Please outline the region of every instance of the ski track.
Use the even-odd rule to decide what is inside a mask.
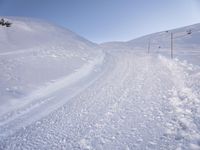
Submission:
[[[183,78],[180,78],[184,72],[184,66],[182,67],[176,62],[144,54],[135,54],[131,52],[117,53],[110,53],[105,56],[110,60],[105,63],[101,74],[87,86],[78,90],[78,92],[70,98],[65,96],[68,92],[61,91],[56,93],[43,103],[46,105],[48,101],[64,99],[65,104],[49,114],[44,115],[39,119],[35,119],[30,123],[23,126],[19,123],[19,127],[15,129],[15,125],[24,119],[28,121],[31,113],[24,117],[15,119],[1,126],[0,133],[1,137],[0,142],[0,149],[38,149],[96,149],[128,149],[160,149],[164,150],[169,149],[198,149],[200,144],[198,128],[191,114],[183,107],[184,103],[180,100],[181,96],[188,101],[192,100],[197,103],[199,97],[185,82],[189,76],[185,73]],[[35,110],[45,112],[45,106]],[[198,111],[191,106],[193,110]],[[9,133],[10,130],[14,132]],[[185,92],[186,94],[180,94]]]
[[[8,113],[3,114],[0,119],[0,136],[5,135],[11,134],[13,133],[21,127],[25,126],[32,123],[35,120],[37,120],[47,115],[52,111],[58,108],[64,104],[67,100],[62,98],[63,97],[67,94],[69,99],[88,86],[99,76],[102,74],[97,75],[101,69],[101,64],[103,67],[104,63],[104,55],[102,55],[102,56],[84,65],[79,69],[75,72],[65,77],[58,80],[54,83],[35,91],[30,95],[29,96],[18,100],[26,101],[24,100],[28,100],[31,102],[22,106],[16,109],[12,110]],[[78,88],[77,86],[78,83]]]

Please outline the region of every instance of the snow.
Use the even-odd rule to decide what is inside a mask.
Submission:
[[[151,34],[146,36],[135,39],[125,42],[112,42],[102,43],[101,46],[102,48],[116,51],[117,50],[130,50],[138,52],[144,51],[147,52],[148,50],[148,45],[150,41],[150,53],[155,54],[161,54],[169,58],[170,58],[171,44],[171,33],[173,33],[174,40],[173,41],[174,56],[177,58],[181,59],[182,61],[186,60],[195,65],[200,65],[199,58],[200,60],[200,46],[199,42],[200,34],[200,24],[194,24],[196,25],[187,26],[185,27],[172,30],[169,30]],[[191,34],[187,34],[189,30],[191,30]]]
[[[184,35],[184,37],[176,41],[175,48],[175,59],[169,59],[169,42],[168,35],[164,32],[157,33],[126,42],[113,42],[97,45],[82,38],[70,31],[42,21],[38,20],[23,18],[8,18],[13,24],[10,29],[5,28],[0,30],[1,35],[0,40],[2,42],[0,56],[0,143],[0,149],[97,149],[153,149],[181,149],[185,150],[192,149],[200,149],[200,73],[199,50],[200,46],[198,42],[200,25],[195,25],[170,31],[176,33],[176,36]],[[150,37],[154,41],[151,46],[150,54],[147,53],[147,42]],[[186,36],[184,32],[191,28],[193,34]],[[158,52],[157,47],[159,44],[162,48]]]
[[[176,113],[181,130],[177,130],[176,132],[177,136],[182,139],[183,138],[191,142],[189,149],[194,149],[198,147],[200,150],[200,144],[199,146],[200,138],[199,126],[200,125],[196,124],[198,114],[196,114],[196,110],[198,109],[200,103],[199,102],[199,94],[195,93],[198,91],[193,91],[193,89],[188,85],[191,84],[191,80],[189,84],[188,81],[191,77],[192,76],[188,74],[189,70],[190,72],[196,69],[194,68],[188,67],[186,66],[190,66],[184,63],[182,63],[177,60],[168,62],[166,59],[162,59],[163,61],[170,70],[172,70],[172,74],[174,74],[174,86],[172,90],[170,91],[171,97],[169,97],[170,102],[172,106],[173,106]]]
[[[62,87],[54,86],[52,82],[62,82],[68,82],[62,80],[75,80],[72,78],[80,78],[80,74],[85,74],[102,59],[102,52],[98,49],[96,45],[85,40],[70,31],[66,30],[44,22],[25,19],[17,19],[15,18],[10,20],[14,24],[9,28],[1,28],[0,31],[1,36],[0,41],[3,43],[9,42],[9,44],[1,44],[0,47],[1,51],[0,52],[0,100],[1,104],[0,109],[0,116],[6,112],[26,104],[35,99],[37,95],[45,95],[45,91],[52,91],[52,86],[56,87],[57,89]],[[44,38],[45,42],[41,41],[40,37]],[[41,42],[40,44],[34,42],[36,41]],[[26,29],[30,27],[30,30]],[[9,36],[9,39],[5,38]],[[34,94],[35,96],[29,96]]]

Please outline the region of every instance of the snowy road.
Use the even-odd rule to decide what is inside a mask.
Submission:
[[[196,107],[190,108],[189,105],[186,112],[186,108],[179,107],[182,103],[186,104],[184,98],[188,98],[193,102],[197,102],[199,98],[197,93],[188,88],[183,88],[190,91],[190,92],[180,95],[182,88],[180,89],[179,85],[186,86],[185,82],[185,78],[180,79],[179,74],[188,76],[184,71],[184,66],[176,66],[176,73],[167,61],[155,56],[151,56],[144,54],[135,54],[131,52],[117,53],[111,53],[107,55],[107,63],[102,70],[102,74],[90,84],[70,99],[68,97],[69,92],[62,90],[62,97],[55,94],[53,99],[59,101],[66,98],[65,104],[52,112],[41,119],[37,119],[26,126],[20,125],[16,132],[8,135],[8,131],[13,130],[17,121],[17,117],[13,120],[0,126],[0,149],[79,149],[161,149],[174,149],[179,148],[188,149],[196,149],[200,148],[200,140],[198,123],[193,120],[192,110],[197,111]],[[40,112],[45,112],[45,107],[41,107]],[[182,115],[187,117],[181,120]],[[183,99],[179,101],[181,95]],[[30,114],[27,118],[32,117]]]

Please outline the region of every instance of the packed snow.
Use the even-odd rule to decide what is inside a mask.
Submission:
[[[152,150],[163,149],[176,150],[200,149],[200,42],[200,24],[173,30],[153,34],[126,42],[111,42],[98,45],[87,40],[66,29],[39,20],[23,18],[7,18],[13,25],[8,28],[0,28],[0,121],[0,149],[4,150],[31,149],[95,149],[99,150],[104,149],[134,149],[138,150],[145,149]],[[169,36],[171,32],[178,38],[174,40],[174,59],[170,59],[170,40]],[[150,47],[150,53],[147,52],[149,41],[151,42]]]

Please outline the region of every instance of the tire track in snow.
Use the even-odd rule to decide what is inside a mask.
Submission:
[[[161,141],[160,138],[163,135],[159,133],[155,139],[148,135],[155,135],[157,128],[153,130],[148,131],[148,125],[154,122],[153,127],[155,127],[156,121],[164,120],[162,111],[157,103],[151,100],[153,94],[158,94],[158,87],[154,86],[152,91],[147,94],[149,87],[149,83],[153,83],[159,76],[155,74],[155,70],[155,66],[149,65],[150,60],[139,66],[137,70],[133,71],[135,64],[130,61],[129,73],[127,74],[126,79],[123,83],[122,95],[119,97],[115,97],[116,101],[110,108],[103,116],[99,123],[95,124],[95,129],[91,130],[85,137],[80,140],[80,144],[84,150],[84,148],[92,149],[96,149],[95,143],[97,144],[99,149],[155,149],[156,145],[158,147],[159,142]],[[162,131],[164,132],[165,125],[157,122],[156,127],[157,125],[158,129],[161,124],[163,127]],[[147,104],[146,110],[144,110],[142,103]],[[158,66],[156,69],[157,72],[162,67]],[[146,98],[142,98],[144,94],[145,92]],[[134,107],[136,103],[139,108]],[[156,114],[152,114],[156,112],[161,114]],[[139,123],[135,122],[137,118]],[[145,121],[141,120],[141,119],[145,118]],[[134,73],[137,75],[133,77]],[[130,142],[134,140],[136,142]],[[156,82],[160,83],[159,80]],[[137,61],[140,62],[138,58]],[[147,88],[147,91],[144,90]],[[147,134],[147,137],[144,136]],[[136,117],[140,116],[139,118]],[[129,124],[126,123],[129,122]]]
[[[37,121],[26,127],[19,129],[15,134],[8,136],[0,140],[0,148],[5,149],[62,149],[175,149],[179,141],[166,136],[166,129],[169,129],[168,123],[172,122],[175,117],[175,115],[168,101],[168,90],[172,89],[173,85],[173,81],[171,79],[170,70],[155,57],[142,55],[138,56],[130,52],[131,53],[125,52],[127,53],[111,54],[110,58],[113,59],[106,70],[101,77],[96,80],[88,87],[77,95],[66,102],[64,106],[53,112],[44,118]]]
[[[77,99],[73,105],[70,105],[71,112],[68,113],[70,114],[66,114],[68,111],[65,110],[65,114],[74,121],[76,121],[76,119],[76,118],[80,118],[77,121],[83,122],[81,120],[81,119],[86,120],[87,118],[88,117],[83,115],[84,110],[87,110],[86,112],[86,113],[90,113],[91,110],[93,112],[90,114],[90,118],[92,114],[93,115],[97,115],[95,114],[96,110],[92,109],[95,107],[88,107],[88,104],[89,106],[91,102],[89,99],[89,103],[87,100],[86,102],[82,101],[85,97],[88,98],[93,98],[94,95],[95,97],[98,90],[100,90],[101,92],[102,86],[107,86],[112,92],[112,88],[109,83],[111,82],[114,83],[119,83],[122,81],[118,80],[120,76],[122,76],[124,72],[119,73],[121,74],[116,73],[114,74],[110,74],[112,75],[108,76],[108,80],[105,81],[107,82],[103,82],[105,78],[103,79],[99,79],[102,80],[98,82],[103,83],[103,85],[99,84],[101,85],[97,88],[99,89],[94,89],[94,92],[93,89],[94,88],[88,89],[88,92],[84,92],[80,100]],[[100,91],[100,94],[97,94],[97,97],[95,105],[98,105],[98,102],[102,102],[97,98],[100,97],[101,97],[102,100],[102,94]],[[121,63],[120,68],[116,68],[113,66],[112,66],[113,68],[109,68],[112,70],[114,68],[115,72],[117,71],[117,72],[122,68],[124,63]],[[60,122],[63,127],[68,124],[70,120],[65,120],[64,122]],[[102,90],[103,94],[104,93],[111,94],[106,92],[108,91],[105,90]],[[38,139],[46,139],[43,137],[38,137]],[[80,128],[78,127],[76,128],[76,123],[75,124],[74,129],[75,129]],[[117,90],[116,92],[114,89],[115,93],[111,93],[112,94],[117,94]],[[57,115],[53,117],[54,119],[57,118]],[[74,131],[73,129],[71,130],[69,130],[68,133],[70,135],[69,131]],[[99,114],[97,114],[98,115],[93,118],[98,119],[95,117],[98,117]],[[56,137],[57,134],[54,133],[55,137]],[[91,119],[90,122],[92,122],[92,119],[91,118],[88,119]],[[101,107],[97,108],[100,109],[101,109]],[[111,70],[107,70],[108,72]],[[77,111],[77,107],[79,108]],[[83,104],[86,103],[86,105]],[[81,107],[78,106],[81,105]],[[79,124],[77,124],[77,125],[81,125]],[[75,133],[71,134],[74,135],[74,134]],[[64,114],[59,114],[62,115]],[[72,99],[71,101],[73,101]],[[86,109],[90,109],[88,110]],[[73,110],[73,114],[72,112]],[[84,118],[82,118],[83,116]],[[126,72],[126,69],[125,70]],[[78,136],[78,133],[77,134]]]

